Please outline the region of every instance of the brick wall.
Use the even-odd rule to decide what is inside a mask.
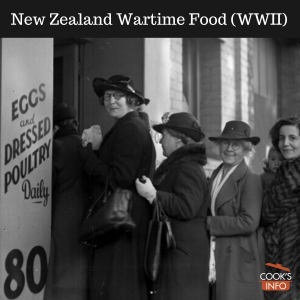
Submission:
[[[300,116],[300,71],[300,54],[299,45],[292,45],[288,46],[281,46],[280,65],[279,90],[280,91],[278,105],[278,117],[287,117],[296,115]]]

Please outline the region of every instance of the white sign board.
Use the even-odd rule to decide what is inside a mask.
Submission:
[[[10,38],[0,40],[1,67],[0,100],[1,121],[0,126],[1,133],[0,140],[0,164],[1,170],[0,199],[0,299],[43,299],[43,296],[47,273],[47,263],[49,258],[51,221],[51,194],[52,144],[53,70],[53,39],[39,38]]]

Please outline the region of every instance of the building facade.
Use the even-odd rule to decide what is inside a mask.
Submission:
[[[77,107],[80,112],[79,118],[82,130],[94,124],[99,124],[104,134],[111,127],[112,122],[98,102],[92,88],[92,80],[96,77],[107,78],[115,74],[124,74],[129,76],[135,81],[135,87],[151,100],[147,108],[152,124],[159,123],[164,112],[188,111],[198,119],[207,137],[211,135],[218,135],[227,121],[235,119],[247,122],[253,129],[253,135],[261,136],[261,142],[256,148],[256,155],[249,163],[255,172],[259,173],[263,171],[263,161],[271,144],[267,133],[278,117],[294,115],[300,113],[299,90],[297,83],[300,79],[299,65],[300,61],[297,40],[268,38],[93,38],[81,39],[54,39],[54,102],[66,102]],[[207,176],[221,161],[212,150],[212,144],[206,137],[205,141],[209,161],[206,167]],[[162,160],[159,137],[156,133],[151,132],[157,146],[158,158],[157,165]]]

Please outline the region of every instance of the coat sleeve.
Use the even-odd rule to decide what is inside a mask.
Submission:
[[[65,147],[63,142],[54,139],[53,142],[53,151],[52,170],[52,189],[54,189],[56,184],[57,178],[59,174],[63,168],[65,164],[66,158],[67,153],[66,152]]]
[[[208,191],[206,178],[204,174],[197,167],[187,166],[181,166],[181,167],[172,171],[172,175],[171,191],[168,192],[160,190],[157,190],[157,197],[158,201],[161,201],[163,208],[168,216],[171,218],[175,218],[179,220],[188,220],[194,218],[198,213],[200,208],[204,201],[207,201],[207,195]]]
[[[261,182],[259,176],[251,173],[246,176],[243,186],[239,181],[238,185],[242,190],[240,194],[240,204],[239,208],[236,208],[236,215],[226,215],[224,212],[224,215],[212,216],[210,222],[210,234],[214,236],[226,236],[245,235],[249,235],[253,233],[257,228],[259,224],[260,218],[261,209],[262,201],[262,191]]]
[[[113,144],[112,145],[109,165],[105,163],[94,154],[90,155],[84,164],[85,169],[90,176],[95,177],[101,182],[105,182],[108,176],[112,179],[114,183],[122,188],[125,188],[133,184],[136,178],[136,174],[141,162],[144,149],[144,138],[138,125],[133,123],[128,123],[121,127],[120,127],[116,133]]]

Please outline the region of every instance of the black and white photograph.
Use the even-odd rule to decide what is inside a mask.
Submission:
[[[275,13],[202,12],[178,13],[105,13],[101,11],[90,13],[1,13],[0,60],[0,300],[300,300],[300,45],[299,22],[297,14],[283,11]]]

